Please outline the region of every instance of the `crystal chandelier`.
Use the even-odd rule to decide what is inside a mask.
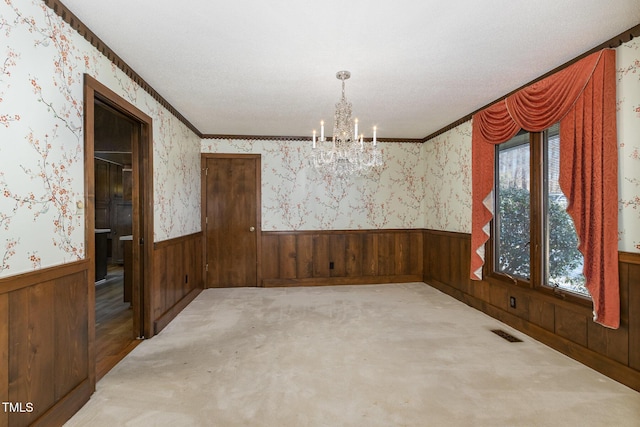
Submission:
[[[332,140],[328,142],[324,134],[324,121],[321,121],[321,128],[319,141],[315,130],[313,132],[313,143],[310,164],[319,172],[324,175],[330,175],[342,178],[358,174],[365,174],[383,164],[382,154],[377,145],[376,127],[373,128],[373,137],[370,144],[365,143],[362,133],[358,139],[358,119],[352,120],[352,104],[345,99],[345,80],[350,78],[350,71],[340,71],[335,75],[342,83],[342,96],[340,102],[336,104],[335,119]]]

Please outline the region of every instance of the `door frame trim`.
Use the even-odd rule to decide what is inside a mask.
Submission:
[[[140,124],[139,152],[138,166],[143,168],[140,186],[144,193],[140,195],[143,203],[137,203],[143,226],[138,233],[145,242],[141,245],[140,254],[143,268],[140,274],[143,279],[141,294],[141,311],[142,321],[141,328],[145,337],[153,336],[152,310],[150,308],[153,265],[153,155],[152,118],[146,114],[90,75],[84,73],[84,150],[85,220],[85,245],[87,258],[93,260],[95,256],[95,243],[93,238],[95,223],[95,194],[94,157],[95,137],[94,130],[95,112],[94,105],[96,100],[106,104]],[[89,374],[92,387],[95,388],[96,378],[95,319],[95,287],[94,283],[95,271],[94,262],[90,261],[88,291],[89,365]],[[140,262],[134,260],[134,265],[140,266]]]
[[[204,259],[202,272],[204,280],[204,288],[206,289],[208,284],[206,267],[208,258],[207,251],[206,218],[207,199],[206,188],[207,175],[206,171],[207,167],[206,163],[208,159],[221,159],[225,158],[230,159],[256,159],[256,287],[262,287],[262,230],[261,213],[262,209],[261,200],[262,181],[261,176],[261,154],[220,153],[201,153],[201,230],[203,230],[202,247]]]

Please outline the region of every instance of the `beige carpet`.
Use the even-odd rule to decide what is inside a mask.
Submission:
[[[206,290],[159,335],[141,344],[98,383],[96,393],[67,426],[585,426],[640,426],[640,394],[580,364],[422,283],[389,285],[261,289],[251,288]],[[524,340],[513,344],[489,331],[498,327]]]

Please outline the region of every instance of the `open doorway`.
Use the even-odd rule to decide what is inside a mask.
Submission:
[[[132,267],[133,219],[132,199],[133,181],[132,176],[133,144],[140,132],[140,124],[96,98],[94,110],[94,190],[95,198],[95,264],[96,268],[95,281],[96,372],[98,380],[131,350],[139,341],[140,331],[134,330],[134,317]]]
[[[87,255],[93,259],[89,295],[90,360],[95,362],[95,381],[99,380],[138,344],[151,329],[148,313],[150,274],[145,267],[151,264],[150,246],[144,242],[152,242],[152,185],[150,156],[151,148],[151,119],[111,91],[90,77],[85,75],[85,113],[87,134],[85,140],[85,183],[87,191],[86,229],[94,238],[87,241]]]

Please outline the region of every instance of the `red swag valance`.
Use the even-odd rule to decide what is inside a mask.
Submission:
[[[472,228],[471,279],[480,280],[484,261],[484,245],[489,237],[489,224],[493,215],[494,158],[496,145],[508,141],[522,129],[534,132],[546,129],[560,121],[560,186],[568,200],[567,211],[574,221],[580,244],[578,248],[584,257],[584,272],[586,283],[594,304],[594,320],[607,327],[618,328],[620,319],[618,264],[618,214],[616,100],[615,51],[608,49],[593,54],[550,76],[523,89],[473,116],[472,133]]]

